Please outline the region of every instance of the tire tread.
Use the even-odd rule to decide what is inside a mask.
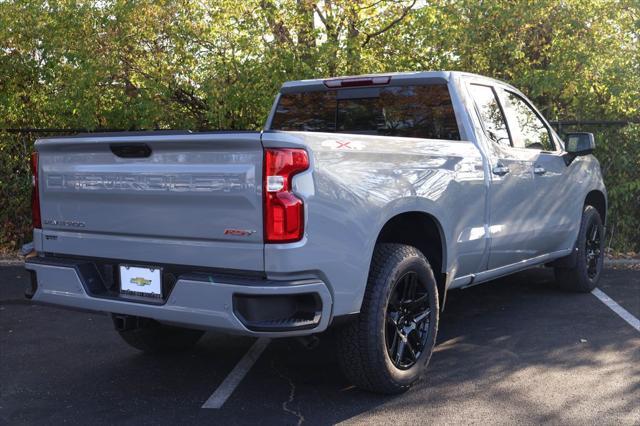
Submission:
[[[371,325],[372,312],[380,298],[384,297],[387,289],[384,284],[400,262],[409,257],[418,257],[423,259],[432,277],[433,273],[429,263],[421,252],[416,247],[400,244],[384,243],[376,246],[372,260],[367,286],[362,303],[361,312],[357,319],[344,326],[338,335],[338,357],[341,368],[346,376],[353,384],[362,389],[378,393],[395,394],[403,392],[409,388],[412,383],[400,384],[396,382],[389,376],[386,365],[382,365],[378,352],[371,342],[375,342],[377,338],[377,327]],[[436,333],[438,321],[438,306],[433,307]],[[425,349],[429,352],[424,365],[427,365],[433,346]],[[437,288],[430,290],[437,292]],[[435,298],[437,303],[437,293]]]

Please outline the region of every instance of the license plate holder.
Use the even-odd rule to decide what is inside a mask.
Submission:
[[[150,266],[119,265],[120,279],[120,293],[124,295],[147,297],[157,299],[163,298],[162,291],[162,268]]]

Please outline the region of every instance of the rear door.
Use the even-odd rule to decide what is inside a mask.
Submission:
[[[42,251],[96,257],[249,270],[263,270],[263,242],[261,182],[263,154],[259,132],[178,134],[134,134],[123,136],[90,136],[42,140],[36,145],[40,158],[41,206],[43,226]]]
[[[489,234],[491,239],[488,269],[493,269],[522,261],[534,256],[536,249],[530,242],[530,231],[534,225],[535,218],[531,215],[535,206],[530,194],[534,190],[532,170],[533,160],[528,152],[514,149],[512,132],[506,121],[504,111],[498,99],[498,95],[495,88],[489,85],[469,83],[469,91],[473,100],[485,134],[489,156],[491,173]]]

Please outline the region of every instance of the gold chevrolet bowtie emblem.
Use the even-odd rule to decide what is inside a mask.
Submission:
[[[151,285],[151,280],[145,279],[141,277],[135,277],[137,278],[132,278],[131,277],[130,282],[139,286]]]

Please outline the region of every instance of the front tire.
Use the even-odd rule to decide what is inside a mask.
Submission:
[[[359,317],[338,331],[338,357],[342,371],[353,384],[362,389],[385,394],[397,394],[405,391],[423,375],[432,353],[436,338],[439,318],[439,309],[437,285],[430,264],[421,252],[413,246],[397,244],[379,244],[375,248],[364,298]]]
[[[604,227],[599,212],[592,206],[588,205],[584,207],[581,224],[576,245],[576,263],[571,267],[556,267],[554,270],[557,284],[559,287],[569,291],[586,293],[592,291],[596,286],[598,282],[603,268],[604,250]]]
[[[204,334],[204,331],[166,325],[151,319],[136,317],[126,317],[127,327],[123,326],[123,316],[116,315],[112,315],[112,317],[116,330],[124,341],[132,347],[146,353],[155,353],[172,352],[186,350],[192,348]]]

